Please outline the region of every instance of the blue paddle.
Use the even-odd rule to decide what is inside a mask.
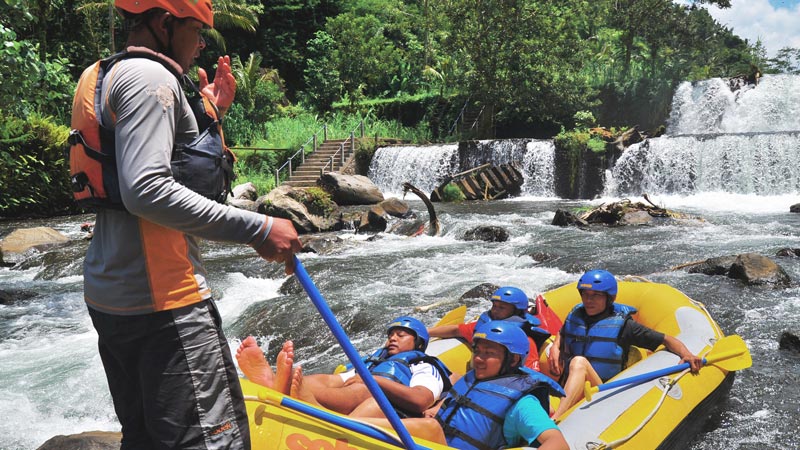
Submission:
[[[360,422],[356,420],[343,416],[338,415],[306,404],[272,390],[267,390],[261,389],[258,393],[259,400],[274,404],[278,404],[284,407],[295,411],[327,422],[360,434],[395,446],[399,444],[398,438],[392,435],[388,432],[376,426]]]
[[[739,335],[729,335],[718,340],[703,361],[703,366],[713,364],[727,371],[734,371],[746,369],[752,365],[751,356],[744,340]],[[688,362],[684,363],[633,376],[592,387],[587,380],[584,387],[585,400],[590,402],[593,394],[618,387],[629,385],[636,385],[687,369],[691,366]]]
[[[379,406],[407,449],[419,449],[424,448],[415,443],[392,406],[355,349],[344,330],[338,322],[327,303],[313,282],[299,259],[294,255],[295,275],[311,300],[334,335],[370,392],[376,400]]]

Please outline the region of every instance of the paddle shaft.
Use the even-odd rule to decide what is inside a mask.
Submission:
[[[288,397],[283,397],[280,401],[280,405],[296,411],[358,433],[392,445],[398,445],[396,439],[391,438],[384,433],[370,426],[345,417],[339,416],[305,404]]]
[[[596,386],[597,392],[602,392],[606,390],[626,385],[634,385],[639,384],[668,375],[690,368],[690,364],[687,362],[676,365],[634,376],[614,381]],[[732,351],[721,352],[708,358],[703,358],[703,366],[717,361],[736,356],[741,355],[744,350],[730,350]]]
[[[295,267],[295,275],[331,330],[363,381],[407,449],[414,449],[421,448],[413,440],[394,409],[366,366],[327,304],[297,256],[293,256]]]

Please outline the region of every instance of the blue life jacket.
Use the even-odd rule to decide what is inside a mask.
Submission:
[[[436,417],[443,429],[448,446],[463,449],[494,450],[507,445],[503,435],[503,423],[507,413],[519,399],[529,394],[537,398],[545,411],[549,411],[549,394],[564,396],[564,391],[557,383],[541,373],[522,367],[511,374],[483,380],[476,380],[474,371],[470,371],[455,384],[444,401]]]
[[[438,371],[445,384],[445,391],[451,387],[449,380],[450,371],[446,367],[438,358],[428,355],[423,352],[416,350],[400,353],[387,357],[386,350],[387,349],[383,348],[378,350],[369,357],[364,359],[365,364],[371,373],[376,376],[381,376],[403,384],[409,386],[412,375],[410,366],[419,363],[429,363]]]
[[[410,366],[419,363],[429,363],[438,371],[443,383],[443,392],[449,391],[452,386],[449,377],[451,371],[438,358],[428,355],[423,352],[416,350],[399,353],[389,357],[385,348],[381,348],[368,357],[363,358],[364,363],[372,375],[376,376],[380,376],[402,384],[406,386],[410,385],[412,374]],[[402,417],[421,417],[421,415],[403,410],[393,405],[398,413]],[[352,368],[351,364],[347,365],[348,370]]]
[[[582,356],[588,359],[597,373],[604,382],[622,371],[627,355],[627,349],[623,349],[617,341],[626,319],[638,310],[630,306],[614,303],[613,312],[610,316],[595,323],[588,329],[586,323],[588,317],[582,304],[577,305],[566,318],[562,331],[563,345],[567,356]]]

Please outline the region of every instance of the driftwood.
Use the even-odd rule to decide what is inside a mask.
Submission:
[[[615,202],[601,205],[580,215],[580,219],[584,220],[589,223],[617,224],[625,215],[634,211],[644,211],[652,217],[656,217],[680,219],[686,219],[692,217],[682,213],[665,209],[652,203],[646,195],[644,197],[650,205],[640,202],[633,202],[629,199],[625,199]]]
[[[429,220],[430,226],[428,230],[428,235],[433,236],[439,235],[440,231],[440,225],[433,204],[423,192],[414,186],[407,182],[403,183],[404,194],[409,191],[410,191],[417,195],[426,205],[429,215]]]

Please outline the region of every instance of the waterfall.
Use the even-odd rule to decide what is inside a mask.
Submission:
[[[777,195],[800,191],[800,154],[797,150],[800,143],[800,132],[785,133],[703,136],[682,136],[651,139],[632,146],[625,151],[613,169],[611,186],[607,181],[607,189],[618,195],[665,194],[690,194],[700,192],[723,192],[762,195]]]
[[[402,184],[407,181],[424,192],[431,192],[448,173],[458,173],[458,144],[443,144],[441,145],[419,146],[401,146],[381,147],[376,150],[369,168],[368,177],[385,193],[398,193],[403,191]]]
[[[525,179],[522,189],[523,195],[546,197],[555,197],[555,180],[554,165],[555,147],[552,140],[535,140],[528,142],[526,146],[527,150],[524,156],[522,169]]]
[[[667,130],[669,135],[735,133],[800,131],[800,76],[792,75],[767,75],[762,78],[757,86],[749,85],[732,91],[727,81],[718,78],[700,81],[695,83],[684,82],[679,85],[673,97],[672,107]]]
[[[421,146],[395,146],[378,148],[370,165],[368,176],[384,193],[397,193],[402,191],[402,183],[409,182],[424,192],[431,192],[449,174],[454,174],[487,163],[496,165],[514,163],[524,175],[525,180],[521,191],[525,195],[552,197],[554,193],[554,146],[552,140],[509,139],[505,140],[487,140],[463,142],[459,144],[448,144]]]
[[[690,194],[702,192],[723,192],[758,195],[778,195],[800,192],[800,77],[793,75],[769,75],[763,77],[757,86],[749,85],[733,91],[724,79],[712,79],[694,83],[684,82],[676,89],[666,135],[631,146],[620,157],[606,181],[606,194],[616,196],[650,194]]]

